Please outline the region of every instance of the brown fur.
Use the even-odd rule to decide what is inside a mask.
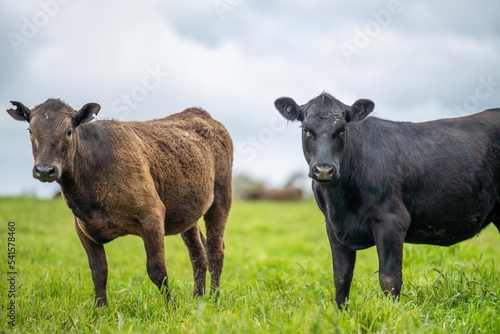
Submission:
[[[211,274],[211,291],[217,294],[223,265],[224,250],[223,237],[231,202],[232,141],[225,128],[202,109],[194,108],[157,120],[141,122],[98,121],[84,124],[89,118],[89,109],[97,105],[85,106],[77,113],[59,100],[49,100],[28,113],[32,137],[35,162],[34,175],[42,165],[55,166],[61,177],[55,176],[67,204],[74,214],[76,231],[87,253],[95,287],[98,306],[107,305],[106,291],[107,265],[103,244],[123,235],[134,234],[143,238],[147,256],[147,270],[151,279],[161,290],[168,291],[168,282],[164,254],[164,235],[180,234],[188,249],[194,272],[194,295],[204,294],[207,267]],[[9,113],[16,119],[27,112],[20,103],[17,110],[10,109]],[[197,222],[203,215],[205,221],[207,237],[206,242]],[[55,149],[47,150],[50,140],[61,141]],[[74,132],[70,139],[64,137],[72,127]]]

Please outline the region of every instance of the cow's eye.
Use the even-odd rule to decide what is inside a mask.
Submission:
[[[339,133],[339,135],[343,135],[345,133],[346,129],[347,128],[342,128]]]
[[[32,132],[30,128],[27,129],[30,135],[32,135]]]
[[[73,131],[71,128],[69,131],[68,129],[67,136],[67,137],[71,137],[73,132]]]
[[[311,132],[305,128],[303,128],[303,132],[305,136],[309,138],[310,137],[312,136]]]

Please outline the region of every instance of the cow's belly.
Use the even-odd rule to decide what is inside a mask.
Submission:
[[[444,218],[438,221],[436,220],[425,220],[416,222],[411,224],[405,238],[405,242],[419,244],[427,244],[445,246],[449,246],[473,237],[478,234],[481,230],[487,226],[490,222],[485,220],[485,217],[480,217],[467,219],[467,217],[463,217],[463,219],[458,219],[452,220]]]
[[[495,207],[497,200],[497,193],[490,188],[484,187],[474,195],[467,192],[448,193],[444,195],[439,195],[439,192],[430,192],[425,195],[414,198],[412,204],[407,203],[407,207],[411,217],[411,223],[405,238],[405,242],[411,243],[428,244],[446,246],[452,245],[475,236],[491,222],[489,214]]]
[[[191,186],[178,189],[175,194],[171,194],[162,200],[165,205],[166,211],[164,223],[165,235],[172,235],[184,232],[196,224],[201,217],[204,216],[211,206],[214,198],[214,181],[209,179],[209,180],[202,182],[195,187]],[[182,191],[187,189],[190,191]]]
[[[207,211],[209,207],[208,201],[205,206],[196,206],[190,207],[190,211],[185,211],[192,203],[186,201],[184,205],[180,205],[176,207],[169,211],[165,217],[164,225],[165,235],[173,235],[177,234],[182,233],[193,227],[198,221]]]

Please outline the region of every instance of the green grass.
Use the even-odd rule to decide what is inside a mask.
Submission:
[[[226,231],[226,258],[221,284],[221,295],[218,301],[209,296],[196,299],[192,297],[192,273],[187,251],[178,235],[165,238],[167,267],[176,303],[167,304],[149,279],[145,269],[145,253],[141,238],[133,236],[119,238],[106,246],[109,267],[108,290],[109,308],[97,309],[93,307],[93,287],[85,253],[73,229],[72,217],[62,200],[0,199],[0,255],[4,258],[0,288],[2,312],[0,332],[33,333],[347,333],[500,333],[500,292],[498,255],[500,251],[500,235],[492,225],[478,237],[449,248],[405,244],[403,276],[404,283],[400,302],[393,302],[383,296],[378,283],[376,252],[374,248],[359,252],[348,310],[340,312],[335,306],[330,252],[322,216],[312,201],[297,203],[272,203],[238,202],[234,204]],[[9,327],[6,308],[8,304],[7,259],[7,224],[10,220],[16,223],[16,327]]]

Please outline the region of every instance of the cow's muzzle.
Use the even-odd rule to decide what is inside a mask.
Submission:
[[[34,168],[33,169],[33,177],[41,181],[42,182],[52,182],[58,180],[60,176],[60,168],[56,165],[49,165],[35,164]]]
[[[310,174],[309,176],[314,179],[321,182],[327,182],[332,181],[336,173],[337,169],[335,165],[334,164],[326,163],[314,163],[311,167]]]

